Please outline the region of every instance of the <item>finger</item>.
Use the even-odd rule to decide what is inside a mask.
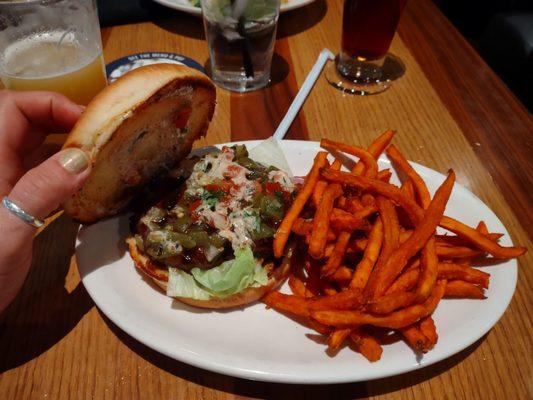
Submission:
[[[45,218],[63,202],[79,189],[88,176],[90,168],[89,158],[85,152],[80,149],[73,148],[59,152],[35,168],[27,172],[16,184],[8,196],[10,200],[16,204],[29,214],[40,219]],[[35,229],[14,215],[10,215],[8,223],[15,228],[28,232]]]
[[[58,93],[34,91],[24,92],[16,92],[5,90],[0,92],[0,146],[7,148],[18,154],[24,153],[32,150],[39,146],[45,139],[45,133],[53,133],[66,132],[71,129],[81,114],[83,107],[77,105],[64,96]]]
[[[64,133],[70,131],[80,116],[84,108],[76,104],[63,95],[55,92],[35,91],[27,91],[23,92],[15,92],[14,100],[17,107],[30,123],[54,133]]]

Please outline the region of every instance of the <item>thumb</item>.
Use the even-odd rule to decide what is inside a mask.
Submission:
[[[70,148],[57,153],[36,167],[30,170],[20,178],[8,196],[10,200],[16,204],[29,214],[41,219],[46,217],[81,187],[90,172],[90,163],[88,155],[82,150],[77,148]]]

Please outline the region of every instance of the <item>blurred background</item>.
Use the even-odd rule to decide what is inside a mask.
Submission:
[[[440,9],[530,111],[533,111],[533,0],[433,0]],[[151,0],[97,0],[100,17],[101,27],[164,18],[178,12],[159,5]]]

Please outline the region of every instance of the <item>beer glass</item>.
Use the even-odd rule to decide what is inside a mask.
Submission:
[[[95,0],[53,0],[19,1],[0,1],[0,78],[6,88],[16,90],[46,90],[60,92],[76,103],[86,105],[106,84],[105,68],[103,58],[100,31]]]
[[[396,30],[401,15],[407,0],[344,0],[341,50],[335,61],[335,65],[330,65],[326,71],[326,77],[330,84],[343,91],[353,94],[366,95],[379,93],[390,87],[392,81],[403,75],[405,68],[400,59],[391,54],[387,53]]]

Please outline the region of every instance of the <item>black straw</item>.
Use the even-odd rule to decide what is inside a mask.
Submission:
[[[245,17],[240,15],[237,26],[237,31],[242,38],[241,45],[241,50],[243,62],[245,73],[247,78],[253,78],[254,74],[253,64],[250,53],[251,53],[251,43],[245,29]],[[232,7],[235,0],[231,0]]]

